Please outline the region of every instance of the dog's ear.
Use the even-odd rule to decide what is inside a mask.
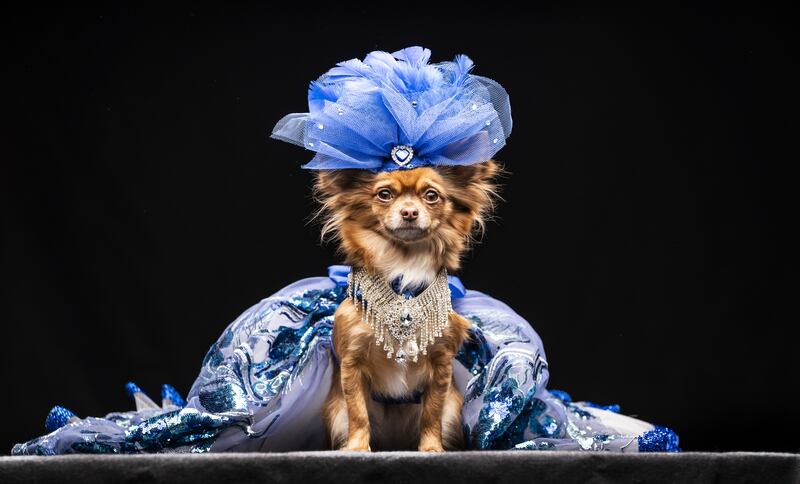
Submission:
[[[493,159],[488,161],[471,165],[459,166],[449,166],[439,168],[439,172],[448,183],[448,195],[452,201],[456,212],[469,219],[469,226],[476,228],[478,233],[482,233],[485,229],[485,222],[491,215],[495,207],[495,200],[498,196],[498,187],[495,179],[503,173],[502,169]]]
[[[315,173],[315,181],[313,191],[314,198],[319,204],[319,208],[311,218],[321,221],[321,240],[339,238],[341,225],[355,207],[363,206],[364,191],[368,190],[375,175],[367,170],[351,169],[343,169],[341,170],[321,170]]]
[[[445,175],[455,180],[462,186],[469,184],[480,183],[494,183],[494,179],[499,175],[502,170],[498,164],[492,160],[470,165],[458,166],[451,166],[446,168]]]
[[[476,164],[460,166],[448,166],[439,168],[439,172],[449,183],[453,189],[457,198],[466,198],[471,199],[470,208],[474,210],[478,208],[474,205],[489,205],[485,208],[491,208],[491,201],[497,194],[497,188],[496,179],[504,172],[499,164],[492,160]]]
[[[351,169],[343,169],[339,170],[321,170],[316,173],[314,188],[314,195],[320,200],[327,200],[334,198],[338,195],[351,191],[355,188],[364,185],[370,177],[371,173],[365,170]]]

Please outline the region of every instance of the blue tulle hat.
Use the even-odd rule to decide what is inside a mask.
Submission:
[[[368,54],[364,60],[354,59],[341,62],[309,85],[309,113],[291,113],[277,122],[271,137],[301,146],[317,153],[303,168],[321,170],[350,168],[387,171],[425,166],[466,165],[490,160],[503,146],[512,129],[511,109],[508,94],[496,81],[470,73],[474,63],[466,55],[459,55],[451,62],[429,64],[431,50],[420,47],[409,47],[393,53],[375,51]]]

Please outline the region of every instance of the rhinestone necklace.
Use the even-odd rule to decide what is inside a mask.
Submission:
[[[427,348],[437,337],[441,337],[443,329],[448,325],[449,314],[452,309],[451,298],[446,269],[442,269],[435,279],[425,290],[415,297],[407,297],[394,291],[390,283],[382,277],[370,274],[364,267],[353,270],[348,277],[348,294],[356,308],[361,311],[362,320],[374,330],[376,346],[382,343],[388,359],[394,357],[398,363],[405,363],[409,357],[416,363],[419,353],[427,355]]]

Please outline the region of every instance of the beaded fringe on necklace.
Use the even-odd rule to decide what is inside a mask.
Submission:
[[[418,361],[419,352],[426,356],[428,346],[434,342],[436,337],[441,337],[443,329],[448,326],[449,314],[452,309],[451,298],[446,269],[442,269],[433,282],[417,296],[407,297],[394,291],[390,283],[383,278],[372,274],[363,268],[353,269],[348,278],[348,294],[356,308],[360,310],[363,321],[374,330],[376,346],[382,343],[388,359],[394,357],[398,363],[404,363],[409,358],[414,362]]]

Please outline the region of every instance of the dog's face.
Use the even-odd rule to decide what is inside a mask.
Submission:
[[[433,236],[445,224],[453,211],[453,203],[449,198],[448,187],[442,176],[431,168],[421,168],[416,170],[381,173],[373,178],[370,203],[371,211],[377,221],[374,229],[382,235],[401,243],[412,243]]]
[[[495,186],[492,181],[499,168],[492,160],[475,165],[452,167],[422,168],[375,173],[362,170],[340,170],[319,172],[314,190],[322,205],[321,212],[324,218],[323,235],[329,234],[340,240],[342,248],[351,263],[361,263],[365,257],[375,256],[388,245],[407,249],[425,247],[440,253],[449,252],[457,260],[470,240],[475,230],[483,227],[484,219],[491,210]],[[449,269],[454,270],[457,262],[444,262]]]

